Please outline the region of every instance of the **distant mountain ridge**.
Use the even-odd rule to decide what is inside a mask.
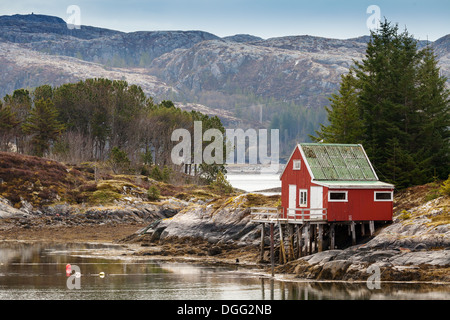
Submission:
[[[11,93],[15,89],[26,87],[32,88],[42,84],[58,85],[93,77],[108,77],[125,80],[142,86],[146,93],[158,100],[167,98],[184,103],[202,104],[215,109],[224,109],[235,114],[236,118],[248,121],[262,121],[261,125],[268,127],[273,110],[262,113],[262,106],[268,110],[275,105],[288,104],[318,111],[311,123],[312,127],[325,120],[324,106],[328,104],[328,97],[338,90],[341,75],[347,72],[353,63],[363,58],[369,36],[342,40],[304,35],[262,39],[256,36],[241,34],[222,38],[204,31],[150,31],[124,32],[82,25],[80,29],[69,29],[63,19],[46,15],[33,14],[25,15],[0,16],[0,72],[3,80],[0,84],[0,97]],[[431,43],[439,59],[442,74],[450,78],[450,34]],[[421,41],[418,45],[423,46],[428,42]]]

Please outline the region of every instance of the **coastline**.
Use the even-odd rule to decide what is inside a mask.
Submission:
[[[119,222],[108,219],[89,224],[73,225],[73,217],[32,217],[25,220],[20,218],[0,219],[0,242],[61,243],[94,243],[116,245],[124,250],[111,250],[106,257],[120,259],[150,259],[154,261],[189,263],[211,266],[237,267],[258,273],[263,277],[271,278],[269,260],[260,261],[260,249],[255,244],[235,241],[213,241],[200,237],[167,235],[162,238],[155,238],[152,231],[141,232],[149,225],[148,221]],[[305,282],[323,282],[366,283],[370,275],[367,271],[369,265],[379,265],[381,273],[381,283],[439,284],[449,285],[450,281],[450,265],[444,261],[450,260],[450,250],[446,248],[427,250],[417,250],[400,247],[386,247],[384,241],[398,225],[394,224],[387,227],[369,242],[352,247],[336,250],[326,250],[282,264],[276,264],[274,279],[282,281]],[[168,226],[177,222],[176,214],[173,218],[161,221]],[[191,209],[180,214],[189,219],[189,215],[196,211]]]
[[[268,249],[262,259],[260,253],[261,230],[259,225],[251,221],[250,208],[256,206],[275,206],[280,196],[268,196],[252,193],[245,193],[209,198],[202,193],[201,197],[193,197],[186,193],[181,193],[176,197],[169,196],[158,202],[149,202],[131,198],[108,205],[80,207],[66,204],[52,205],[35,209],[25,206],[19,210],[14,208],[6,201],[1,202],[0,241],[22,241],[72,243],[83,243],[90,242],[116,244],[129,249],[120,258],[139,259],[148,258],[167,261],[180,261],[204,264],[236,266],[253,268],[269,274],[271,269]],[[319,252],[281,264],[275,264],[275,274],[294,280],[364,282],[371,276],[370,271],[374,266],[380,269],[380,281],[398,281],[432,283],[450,283],[450,226],[448,219],[449,197],[441,197],[428,201],[421,200],[417,192],[410,192],[399,196],[393,223],[378,228],[373,237],[359,240],[358,245]],[[274,237],[277,244],[279,235],[276,230]],[[276,257],[279,249],[277,245],[274,252]]]

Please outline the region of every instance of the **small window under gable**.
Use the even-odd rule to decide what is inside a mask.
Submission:
[[[293,170],[300,170],[301,168],[301,160],[293,160]]]
[[[393,192],[391,191],[375,191],[374,194],[374,201],[393,201]]]

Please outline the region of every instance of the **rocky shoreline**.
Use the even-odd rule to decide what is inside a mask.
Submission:
[[[63,241],[81,242],[98,241],[119,243],[134,248],[128,255],[174,260],[193,261],[210,264],[248,265],[269,272],[270,266],[267,259],[260,261],[259,253],[260,229],[250,218],[250,207],[277,201],[277,196],[268,197],[251,194],[243,194],[214,201],[186,201],[174,198],[170,198],[158,203],[117,203],[112,206],[104,206],[85,209],[84,213],[77,213],[76,208],[69,206],[51,206],[39,211],[13,209],[4,199],[0,204],[0,240]],[[368,241],[346,248],[322,251],[281,265],[276,265],[275,273],[295,279],[345,281],[366,281],[378,269],[381,281],[409,281],[450,283],[450,226],[442,216],[447,217],[450,199],[441,197],[398,214],[391,224],[381,229]]]

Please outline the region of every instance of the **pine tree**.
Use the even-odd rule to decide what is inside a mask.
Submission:
[[[400,187],[421,184],[431,181],[434,176],[445,179],[449,174],[450,136],[449,90],[445,87],[446,79],[440,75],[436,57],[430,47],[419,50],[417,41],[406,31],[399,33],[398,26],[394,26],[385,20],[376,32],[372,32],[364,59],[353,66],[351,70],[354,76],[348,75],[342,79],[339,95],[333,95],[331,99],[331,108],[327,108],[330,125],[321,127],[316,140],[322,139],[329,142],[351,142],[345,139],[349,131],[344,131],[353,123],[358,125],[352,129],[352,139],[363,144],[371,161],[380,176]],[[353,118],[345,118],[345,110],[353,110]]]
[[[417,42],[407,32],[399,33],[397,26],[392,26],[389,22],[385,21],[381,24],[379,32],[373,32],[366,51],[366,55],[361,63],[356,63],[355,72],[359,89],[358,102],[364,127],[364,134],[363,141],[367,151],[373,162],[384,175],[390,176],[389,172],[385,170],[384,165],[388,159],[386,149],[391,138],[396,138],[406,153],[410,151],[410,146],[417,124],[415,117],[417,107],[414,103],[416,91],[415,86],[416,68],[420,58],[417,48]]]
[[[321,141],[329,143],[357,143],[361,140],[363,132],[362,121],[361,123],[357,101],[357,95],[355,85],[355,80],[351,71],[350,73],[341,76],[341,84],[339,94],[334,94],[329,99],[331,103],[330,108],[326,107],[329,124],[328,126],[321,125],[320,131],[316,131],[317,137],[311,136],[312,139],[316,141]]]
[[[446,78],[440,75],[437,59],[431,47],[426,47],[423,51],[422,63],[418,70],[418,77],[419,81],[417,102],[418,108],[417,116],[419,117],[420,125],[412,147],[418,150],[417,157],[423,161],[428,160],[428,176],[435,176],[444,180],[448,175],[450,166],[450,102],[449,104],[450,91],[446,86]]]
[[[9,148],[9,144],[10,140],[14,137],[14,129],[18,126],[19,122],[16,117],[15,113],[14,113],[9,105],[4,106],[0,100],[0,150],[5,150],[6,152]]]
[[[57,121],[58,113],[50,99],[46,100],[42,99],[35,102],[34,108],[31,111],[29,116],[26,121],[22,126],[24,132],[32,136],[31,141],[34,155],[42,156],[49,150],[51,143],[57,140],[64,129],[64,125]]]
[[[22,124],[24,123],[30,112],[32,104],[32,102],[29,91],[24,89],[18,89],[13,91],[13,95],[6,95],[4,98],[5,106],[11,110],[14,114],[17,121],[19,125],[15,126],[13,130],[14,140],[16,151],[20,153],[24,153],[25,141],[25,137],[24,133],[22,129]]]
[[[351,138],[363,144],[375,168],[383,179],[392,182],[399,188],[430,182],[434,176],[445,179],[449,174],[450,136],[449,90],[445,87],[447,78],[440,76],[436,58],[431,47],[419,50],[417,42],[406,30],[400,33],[397,27],[385,20],[376,32],[372,32],[364,59],[353,66],[351,70],[354,76],[348,75],[342,79],[339,95],[333,95],[331,99],[331,108],[327,108],[330,125],[322,127],[316,139],[331,142],[350,142],[346,137],[350,124],[358,124],[350,131],[355,135]],[[346,118],[346,110],[353,110],[353,118]]]

